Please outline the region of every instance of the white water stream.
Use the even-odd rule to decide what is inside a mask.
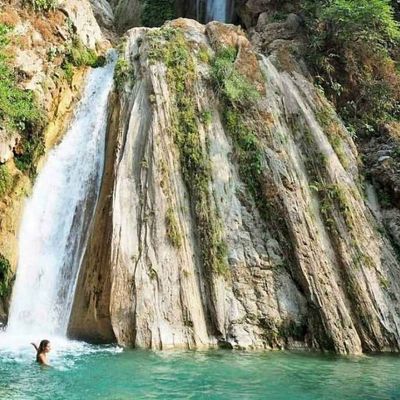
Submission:
[[[228,8],[227,0],[208,0],[207,3],[207,7],[206,22],[213,21],[227,22],[227,14],[228,13],[227,6]]]
[[[61,143],[50,152],[43,168],[36,179],[32,194],[25,206],[19,238],[19,263],[13,291],[8,326],[5,333],[0,336],[0,345],[5,344],[9,345],[22,336],[37,341],[44,338],[65,337],[74,295],[74,291],[89,228],[96,204],[103,170],[108,99],[113,83],[113,74],[115,61],[112,60],[102,68],[93,69],[88,76],[86,87],[70,125]]]
[[[204,22],[217,21],[224,22],[228,22],[228,15],[230,11],[229,9],[230,3],[228,0],[196,0],[196,8],[197,20]]]

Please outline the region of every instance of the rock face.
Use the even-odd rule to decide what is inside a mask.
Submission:
[[[344,353],[359,353],[363,351],[398,351],[400,344],[400,264],[396,253],[374,208],[364,200],[360,182],[356,149],[348,133],[330,106],[295,65],[288,73],[278,66],[280,59],[257,57],[241,29],[218,23],[204,25],[180,18],[159,30],[139,28],[128,31],[122,57],[130,65],[118,77],[120,96],[114,96],[110,104],[108,159],[97,211],[79,279],[69,330],[71,336],[99,342],[117,341],[121,344],[150,348],[223,346],[241,348],[283,348],[308,347]],[[247,107],[241,107],[234,93],[250,81],[247,93],[259,92]],[[222,65],[232,73],[218,80]],[[226,61],[234,53],[231,65]],[[235,84],[228,86],[233,75]]]

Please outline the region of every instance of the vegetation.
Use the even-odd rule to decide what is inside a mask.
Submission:
[[[370,134],[382,123],[388,120],[400,117],[400,78],[397,67],[400,55],[398,48],[400,37],[400,28],[394,17],[392,8],[388,0],[322,0],[318,1],[304,0],[304,7],[310,39],[309,61],[315,70],[318,80],[348,126],[352,127],[359,134]]]
[[[235,152],[239,165],[240,173],[261,210],[265,209],[265,203],[260,195],[262,191],[260,177],[262,170],[263,149],[258,138],[259,130],[263,128],[263,123],[257,123],[258,119],[254,109],[254,105],[260,96],[254,85],[244,76],[236,70],[235,65],[237,50],[232,47],[225,47],[220,50],[212,61],[212,76],[214,88],[219,95],[223,104],[223,119],[226,127],[232,137],[235,148]]]
[[[36,171],[35,167],[35,163],[37,156],[43,154],[43,140],[41,134],[45,119],[42,111],[38,105],[34,96],[33,92],[21,89],[18,85],[18,78],[10,63],[10,58],[7,54],[8,36],[12,29],[4,24],[0,24],[0,121],[8,133],[16,132],[21,135],[21,142],[17,153],[15,159],[17,167],[22,171],[34,175]]]
[[[182,244],[182,240],[180,232],[175,213],[172,207],[169,207],[166,213],[166,219],[167,235],[172,245],[177,248],[180,248]]]
[[[142,9],[141,16],[142,24],[147,27],[158,27],[162,25],[165,21],[174,19],[176,15],[175,8],[175,0],[142,0]]]
[[[0,165],[0,200],[8,193],[12,186],[13,180],[11,174],[10,174],[6,165]]]
[[[207,269],[212,272],[225,275],[228,271],[227,264],[227,250],[223,238],[223,230],[216,211],[211,205],[210,181],[211,181],[209,160],[205,146],[200,136],[198,127],[201,117],[200,113],[195,102],[194,89],[193,84],[196,78],[195,64],[182,30],[165,27],[148,33],[149,47],[149,59],[153,62],[161,61],[167,66],[167,78],[170,89],[174,96],[174,109],[171,114],[173,119],[171,129],[174,140],[179,150],[183,177],[187,185],[193,207],[193,211],[196,219],[204,264]]]
[[[50,11],[55,9],[57,5],[57,0],[25,0],[25,4],[26,3],[32,7],[35,11],[40,12],[46,11]]]
[[[79,38],[75,37],[71,41],[70,46],[68,46],[62,66],[62,70],[63,69],[68,82],[72,81],[74,71],[74,67],[78,67],[89,66],[94,68],[103,66],[107,60],[102,55],[98,56],[95,51],[86,47]]]
[[[355,225],[351,213],[351,209],[346,196],[346,189],[338,184],[329,184],[317,182],[310,186],[319,194],[321,204],[320,209],[321,213],[328,228],[332,231],[337,231],[335,219],[333,214],[336,208],[343,217],[347,227],[350,231],[354,229]]]
[[[332,146],[342,165],[346,170],[349,166],[349,161],[345,151],[343,142],[346,138],[342,128],[333,110],[325,106],[316,113],[316,117],[321,127],[323,127],[324,131],[327,136],[329,141]]]
[[[131,68],[129,64],[123,57],[119,58],[116,64],[114,76],[114,80],[117,90],[121,90],[126,82],[133,77],[134,77],[132,68]]]
[[[244,108],[253,105],[260,96],[252,82],[236,70],[235,66],[235,62],[237,54],[237,50],[233,47],[223,47],[217,54],[212,63],[212,75],[215,89],[223,98],[230,108]]]
[[[8,260],[1,254],[0,255],[0,298],[1,298],[7,295],[9,291],[10,285],[11,266]]]

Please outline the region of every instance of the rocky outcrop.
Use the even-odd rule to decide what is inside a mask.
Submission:
[[[116,78],[121,88],[120,97],[112,102],[109,130],[109,154],[116,154],[107,167],[96,217],[78,282],[69,333],[74,337],[97,341],[117,340],[120,344],[151,348],[223,346],[239,348],[281,348],[308,347],[344,353],[359,353],[363,351],[398,351],[400,344],[400,266],[398,258],[382,224],[365,201],[361,192],[356,149],[347,131],[325,99],[301,73],[293,60],[289,72],[280,67],[278,57],[263,58],[256,55],[241,29],[217,23],[204,26],[193,21],[179,19],[159,30],[135,29],[128,32],[122,58],[130,65]]]
[[[94,15],[99,24],[103,27],[109,30],[114,30],[115,21],[114,14],[110,3],[106,0],[90,0],[90,3],[93,9]]]
[[[119,32],[123,33],[130,28],[140,26],[141,16],[141,5],[139,0],[112,0],[110,2],[114,10],[115,19],[116,23],[116,27]]]

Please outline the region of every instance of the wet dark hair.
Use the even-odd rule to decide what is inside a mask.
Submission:
[[[38,350],[38,352],[39,354],[44,352],[47,346],[50,342],[49,340],[42,340],[40,343]]]

